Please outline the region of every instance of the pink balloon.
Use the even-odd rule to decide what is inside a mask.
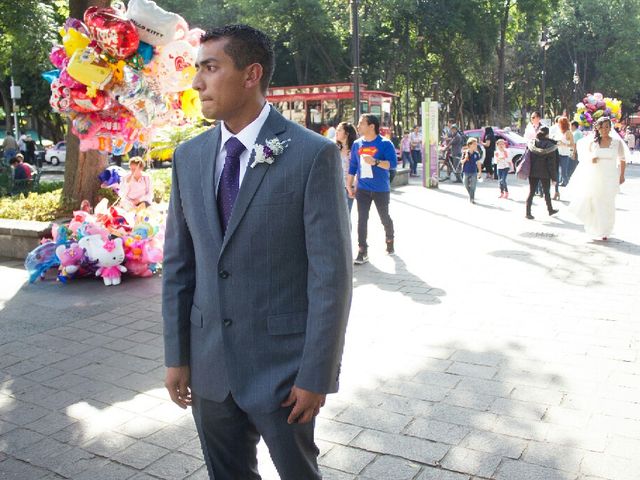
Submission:
[[[53,48],[50,54],[49,58],[52,64],[57,68],[61,69],[65,66],[68,59],[64,47],[56,44]]]
[[[86,86],[77,81],[70,76],[66,70],[66,68],[61,69],[59,79],[61,84],[67,87],[76,89],[81,88]]]

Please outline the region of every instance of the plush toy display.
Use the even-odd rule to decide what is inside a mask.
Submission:
[[[29,274],[29,282],[33,283],[38,279],[44,279],[46,272],[51,268],[59,266],[59,261],[56,255],[56,243],[51,241],[46,241],[40,245],[28,254],[25,260],[25,267]]]
[[[80,268],[86,252],[76,243],[72,243],[68,248],[64,245],[60,245],[56,248],[55,252],[60,264],[59,267],[58,280],[66,284],[68,280],[73,278]]]
[[[79,240],[79,246],[85,249],[88,258],[93,261],[97,262],[98,269],[95,276],[101,276],[106,286],[121,284],[121,275],[128,270],[122,264],[125,259],[125,254],[122,239],[120,238],[104,241],[100,235],[92,235]]]

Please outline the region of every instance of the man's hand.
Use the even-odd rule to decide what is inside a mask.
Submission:
[[[352,186],[347,186],[347,193],[349,197],[349,198],[354,199],[356,195],[357,187],[354,185],[350,185]]]
[[[288,424],[299,423],[303,424],[310,422],[314,417],[318,415],[320,408],[324,406],[326,398],[326,394],[319,394],[293,386],[286,401],[281,404],[282,407],[287,407],[294,406],[288,418]]]
[[[366,163],[370,165],[374,165],[375,163],[375,159],[370,155],[363,155],[361,156],[365,163]]]
[[[192,401],[190,387],[190,366],[182,366],[180,367],[168,367],[166,372],[165,385],[168,391],[172,401],[182,408],[185,409],[192,404]]]

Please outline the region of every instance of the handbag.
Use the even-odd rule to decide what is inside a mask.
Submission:
[[[531,154],[529,149],[527,146],[521,160],[516,169],[516,174],[519,179],[524,180],[528,179],[530,173],[531,167]]]

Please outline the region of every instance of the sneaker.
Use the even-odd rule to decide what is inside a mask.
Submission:
[[[366,251],[359,251],[357,256],[355,260],[354,259],[354,264],[359,265],[365,264],[369,261],[368,256]]]
[[[509,194],[508,192],[504,192],[504,197],[502,198],[507,199],[509,198]]]
[[[504,192],[501,192],[499,196],[499,198],[504,198]]]
[[[393,240],[389,240],[391,241],[386,241],[386,250],[387,254],[391,256],[395,255],[394,242]]]
[[[559,212],[559,210],[555,209],[553,209],[549,211],[549,216],[555,215],[555,214]]]

